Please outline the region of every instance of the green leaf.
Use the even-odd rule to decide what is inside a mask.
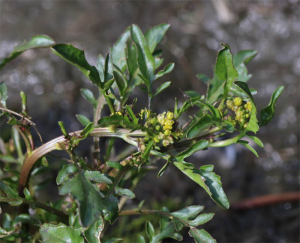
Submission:
[[[120,93],[120,96],[123,96],[124,94],[124,90],[125,92],[127,82],[126,79],[120,71],[116,69],[113,73],[114,75],[114,77]]]
[[[99,217],[99,219],[92,224],[88,229],[84,231],[84,235],[88,242],[89,243],[100,243],[100,238],[102,230],[103,232],[104,226],[104,222],[102,218],[103,217]]]
[[[81,94],[83,97],[85,99],[93,105],[95,109],[97,106],[97,102],[92,92],[88,89],[80,89],[81,93]]]
[[[114,70],[112,58],[111,54],[108,53],[105,60],[104,73],[104,83],[105,83],[114,78],[113,74],[113,70]]]
[[[123,120],[123,116],[122,116],[118,114],[114,114],[114,115],[108,117],[104,117],[99,120],[98,123],[99,126],[102,127],[113,125],[119,125]]]
[[[61,185],[64,181],[70,180],[73,175],[73,174],[77,172],[77,167],[73,164],[68,164],[64,166],[59,172],[57,176],[56,181],[57,185]]]
[[[162,58],[154,57],[155,65],[155,70],[159,68],[162,64],[164,62],[164,58]]]
[[[246,147],[247,148],[257,156],[255,157],[259,157],[259,156],[255,149],[251,147],[248,143],[248,141],[240,140],[239,141],[238,139],[237,144],[240,144]]]
[[[212,238],[212,237],[208,232],[203,229],[200,230],[196,228],[192,227],[191,226],[189,233],[190,236],[193,237],[196,243],[216,243],[216,240]]]
[[[228,96],[227,95],[233,83],[239,75],[235,68],[234,68],[232,59],[232,55],[230,51],[230,47],[226,44],[222,44],[224,48],[223,49],[219,51],[216,64],[216,71],[215,71],[219,79],[222,80],[226,81],[224,89],[224,96]]]
[[[258,52],[254,50],[244,50],[239,52],[233,56],[233,63],[234,67],[238,67],[242,63],[246,65],[247,64],[256,56]]]
[[[172,212],[171,214],[180,219],[186,221],[189,219],[194,218],[202,211],[204,210],[204,206],[199,206],[193,205],[195,206],[189,206],[175,212]]]
[[[277,99],[279,98],[284,89],[284,86],[279,86],[272,95],[271,99],[268,105],[269,106],[267,106],[261,110],[261,120],[259,124],[260,126],[264,126],[270,122],[273,118],[275,113],[275,108]]]
[[[223,88],[224,80],[219,79],[216,73],[216,69],[214,72],[214,76],[213,77],[209,83],[207,94],[207,97],[206,102],[210,104],[214,104],[219,98],[221,94],[222,95],[224,90]]]
[[[131,108],[130,106],[126,105],[126,109],[128,113],[128,114],[133,122],[133,123],[137,125],[139,120],[134,114],[134,113]]]
[[[99,79],[104,81],[104,74],[105,58],[100,54],[99,54],[97,59],[97,63],[96,67],[98,71],[100,77],[101,78]]]
[[[138,235],[137,243],[146,243],[146,241],[142,235]]]
[[[262,148],[264,147],[264,146],[261,140],[258,138],[254,136],[248,135],[245,136],[248,137],[252,140],[259,146]]]
[[[28,189],[26,188],[24,188],[23,192],[26,199],[30,201],[32,201],[32,198],[30,193]]]
[[[115,168],[119,170],[123,168],[124,166],[121,164],[117,162],[111,161],[109,161],[105,163],[107,164],[107,165],[113,168]]]
[[[146,224],[146,232],[150,240],[151,243],[153,239],[153,238],[155,235],[155,231],[153,226],[150,221],[147,221]]]
[[[210,79],[209,77],[203,74],[197,74],[197,78],[201,81],[207,84],[209,83]]]
[[[135,44],[129,43],[127,45],[126,51],[127,57],[126,61],[129,75],[129,78],[132,79],[132,78],[135,74],[138,69],[137,58],[137,52]]]
[[[118,242],[124,240],[121,238],[111,238],[109,239],[104,241],[103,243],[109,243]]]
[[[156,47],[162,40],[165,34],[169,28],[171,26],[168,24],[161,24],[152,28],[146,32],[145,37],[149,47],[150,52],[153,53]]]
[[[189,96],[189,98],[193,98],[197,97],[200,98],[201,96],[198,92],[194,91],[184,91],[185,94]]]
[[[90,121],[86,116],[79,114],[77,114],[76,117],[80,123],[84,126],[87,126],[90,122]]]
[[[104,174],[102,174],[98,171],[85,171],[84,175],[85,177],[86,178],[91,181],[94,181],[98,183],[112,184],[113,182]]]
[[[171,85],[171,82],[169,81],[167,82],[166,82],[159,86],[156,91],[154,95],[155,96],[159,94],[161,92],[167,88]]]
[[[117,187],[115,189],[115,194],[119,195],[120,196],[124,197],[128,199],[132,199],[135,198],[135,194],[131,191],[129,189]]]
[[[114,44],[111,49],[111,53],[114,65],[116,65],[123,73],[126,69],[126,55],[125,50],[127,42],[130,37],[130,27],[128,27],[118,40]]]
[[[22,102],[22,112],[24,115],[28,115],[27,112],[27,98],[26,94],[22,91],[21,90],[20,94]]]
[[[213,117],[207,114],[202,117],[193,125],[191,127],[188,131],[187,134],[187,138],[191,138],[195,137],[205,130],[209,128],[210,126],[215,125],[219,125],[221,119]]]
[[[160,170],[158,173],[157,177],[161,177],[164,173],[168,167],[169,166],[169,162],[167,162]]]
[[[51,47],[52,52],[62,58],[71,64],[75,66],[96,85],[101,86],[101,82],[99,74],[97,70],[94,66],[92,66],[86,61],[84,51],[80,50],[69,44],[57,44]]]
[[[208,103],[200,101],[198,102],[200,103],[207,107],[210,111],[214,118],[219,119],[221,118],[221,115],[219,110],[212,105]]]
[[[79,213],[81,225],[84,227],[86,227],[94,223],[100,216],[103,212],[103,210],[107,210],[103,200],[99,192],[93,185],[90,181],[86,179],[81,170],[70,179],[71,180],[66,181],[60,186],[59,191],[60,195],[64,195],[70,192],[77,202],[79,206]]]
[[[149,155],[151,150],[153,146],[154,141],[150,141],[147,145],[145,150],[142,154],[143,161],[144,160],[148,160]]]
[[[183,113],[189,108],[192,106],[193,106],[198,103],[198,102],[203,100],[202,97],[197,97],[199,96],[192,98],[184,102],[182,106],[177,113],[176,119],[177,118],[179,118],[182,114]]]
[[[79,229],[74,229],[61,223],[57,225],[47,224],[43,224],[41,227],[39,231],[41,235],[42,238],[42,242],[53,243],[63,243],[67,242],[78,243],[84,243],[84,238],[80,236],[81,233]]]
[[[164,76],[165,75],[169,73],[173,70],[175,65],[173,64],[175,63],[171,63],[167,65],[164,69],[160,71],[156,74],[155,79],[157,79]]]
[[[4,81],[0,82],[0,101],[3,106],[6,107],[6,101],[8,97],[7,85],[6,85]]]
[[[9,199],[13,199],[7,202],[9,203],[9,204],[13,206],[17,206],[23,203],[22,202],[22,201],[18,195],[16,191],[14,191],[11,187],[4,183],[5,182],[0,181],[0,191],[2,191],[6,194]]]
[[[208,146],[209,142],[206,140],[202,140],[197,142],[188,148],[187,150],[183,151],[175,156],[176,160],[182,162],[185,158],[190,156],[196,152],[204,149]]]
[[[106,82],[103,86],[103,91],[106,92],[110,87],[111,89],[111,87],[113,84],[115,80],[114,78]]]
[[[16,46],[11,54],[7,57],[1,60],[0,61],[0,69],[2,68],[9,62],[18,56],[22,53],[27,50],[39,48],[44,48],[49,47],[55,43],[50,37],[43,35],[37,35],[39,36],[35,36],[29,41],[25,41],[25,42],[21,44]]]
[[[155,68],[155,64],[154,59],[150,51],[144,36],[143,35],[140,29],[137,25],[132,25],[131,30],[131,37],[137,48],[138,56],[138,64],[140,71],[145,78],[151,83],[154,81],[155,77],[154,72]]]
[[[198,216],[193,220],[191,221],[189,221],[189,225],[192,226],[196,227],[197,226],[202,225],[206,223],[212,219],[214,215],[214,213],[208,213],[206,214],[202,214]]]
[[[83,139],[87,137],[94,129],[95,127],[94,128],[94,124],[95,123],[91,122],[87,125],[86,126],[80,134],[80,135],[82,138]]]

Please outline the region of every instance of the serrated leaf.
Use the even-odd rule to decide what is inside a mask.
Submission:
[[[175,63],[171,63],[167,65],[164,69],[160,71],[156,74],[155,79],[157,79],[164,76],[165,75],[169,73],[173,70],[175,65],[173,64]]]
[[[273,119],[275,112],[275,108],[277,99],[279,98],[284,89],[284,86],[279,86],[272,95],[271,99],[268,105],[269,106],[267,106],[261,110],[261,120],[259,125],[261,126],[265,126],[267,124]]]
[[[202,214],[197,216],[194,220],[190,221],[189,220],[189,225],[192,226],[196,227],[197,226],[202,225],[209,221],[213,218],[214,214],[215,213],[208,213],[206,214]]]
[[[183,151],[175,156],[176,160],[182,162],[185,158],[190,156],[196,152],[202,150],[208,146],[209,142],[206,140],[201,140],[190,146],[187,150]]]
[[[80,50],[69,44],[57,44],[51,47],[52,52],[62,58],[71,64],[75,66],[86,76],[95,84],[100,86],[101,82],[99,74],[97,70],[94,66],[92,66],[86,61],[84,51]]]
[[[130,37],[130,27],[128,27],[118,40],[115,42],[111,49],[111,53],[114,65],[116,65],[123,73],[126,69],[126,55],[125,50],[127,42]]]
[[[67,242],[78,243],[82,243],[84,242],[84,238],[80,236],[81,233],[79,229],[74,229],[61,223],[57,225],[47,224],[43,224],[40,229],[39,231],[41,235],[42,239],[42,242],[53,243],[63,243]]]
[[[79,114],[77,114],[76,117],[80,123],[84,126],[87,126],[90,122],[90,121],[86,116]]]
[[[156,91],[154,95],[155,96],[162,92],[164,90],[171,85],[171,82],[169,81],[167,82],[166,82],[159,86]]]
[[[59,194],[62,195],[69,193],[73,196],[79,205],[79,213],[81,225],[84,227],[86,227],[94,223],[100,216],[103,212],[104,209],[107,210],[107,206],[104,204],[104,200],[101,196],[99,192],[93,185],[90,181],[86,179],[82,171],[77,172],[70,180],[63,182],[59,189]]]
[[[80,89],[81,93],[81,94],[85,100],[86,99],[89,102],[94,106],[95,109],[97,105],[97,102],[92,92],[88,89]]]
[[[84,175],[88,180],[97,182],[98,183],[112,184],[113,183],[111,179],[110,179],[104,174],[102,174],[98,171],[85,171]]]
[[[171,26],[168,24],[161,24],[152,28],[146,32],[145,37],[149,47],[150,52],[153,53],[156,47],[162,40],[165,34],[169,28]]]
[[[191,228],[189,232],[189,235],[194,238],[195,242],[198,243],[216,243],[216,241],[208,232],[203,229],[200,230],[196,228],[192,227]]]
[[[224,96],[228,96],[227,95],[233,83],[239,75],[233,65],[232,56],[229,45],[223,43],[223,49],[219,51],[216,64],[216,74],[220,80],[227,81],[225,82],[224,91]]]
[[[145,78],[151,83],[154,81],[155,77],[154,72],[155,68],[155,64],[154,59],[150,51],[144,36],[143,35],[140,29],[137,25],[132,25],[131,30],[131,37],[137,48],[138,56],[138,64],[140,71]]]
[[[135,194],[131,191],[129,189],[117,187],[115,189],[115,193],[120,196],[130,199],[131,199],[135,198]]]
[[[21,44],[16,46],[11,54],[7,57],[1,60],[0,61],[0,69],[2,68],[9,62],[18,56],[22,53],[27,50],[39,48],[45,48],[55,44],[55,42],[50,37],[43,35],[37,35],[39,36],[34,36],[30,41],[26,41]]]

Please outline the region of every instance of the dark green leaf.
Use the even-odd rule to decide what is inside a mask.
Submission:
[[[147,145],[145,150],[142,154],[142,158],[145,160],[149,159],[148,158],[153,145],[154,141],[150,141]]]
[[[123,75],[119,70],[115,70],[114,73],[113,71],[114,77],[120,93],[120,96],[123,96],[124,94],[124,92],[126,88],[126,83],[127,85],[126,79]]]
[[[66,165],[62,168],[58,174],[57,179],[56,177],[56,181],[57,185],[59,185],[63,183],[65,181],[70,179],[74,174],[75,173],[77,172],[77,167],[73,164],[68,164]]]
[[[197,74],[197,78],[201,81],[207,84],[209,83],[210,79],[210,78],[203,74]]]
[[[196,243],[216,243],[216,240],[212,238],[210,234],[206,231],[203,229],[200,230],[196,228],[191,227],[189,233],[190,236],[193,237]]]
[[[79,212],[81,224],[84,228],[94,223],[100,216],[107,207],[104,203],[104,201],[101,196],[99,192],[93,185],[90,181],[86,179],[83,173],[80,170],[74,177],[67,181],[64,181],[62,185],[60,186],[59,191],[60,195],[64,195],[70,193],[76,200],[79,205]]]
[[[129,189],[117,187],[115,189],[115,194],[126,198],[131,199],[135,198],[135,194],[131,191]]]
[[[103,232],[104,226],[104,222],[102,218],[103,217],[99,217],[99,219],[93,223],[86,231],[85,229],[84,235],[88,242],[89,243],[100,243],[100,238],[102,230]]]
[[[111,58],[111,54],[108,53],[105,60],[104,73],[104,83],[108,82],[109,80],[113,79],[114,75],[113,77],[113,69],[114,71],[112,56]]]
[[[213,77],[209,83],[207,94],[207,97],[206,102],[210,104],[214,104],[217,101],[221,94],[223,94],[224,89],[223,88],[224,80],[219,79],[217,75],[216,74],[216,70]]]
[[[80,89],[81,93],[81,94],[85,100],[86,99],[89,102],[94,106],[95,109],[97,105],[97,102],[92,92],[88,89]]]
[[[94,124],[95,123],[91,122],[87,125],[86,126],[80,134],[80,135],[82,138],[86,138],[94,129]]]
[[[111,89],[111,87],[113,84],[115,80],[114,78],[106,82],[103,86],[103,91],[106,92],[110,87]]]
[[[11,54],[7,57],[1,60],[0,61],[0,69],[4,66],[10,61],[17,57],[18,56],[22,53],[27,50],[38,48],[44,48],[49,47],[55,43],[50,37],[43,35],[37,35],[39,36],[35,36],[29,41],[25,41],[25,42],[21,44],[16,46]]]
[[[126,60],[128,70],[130,79],[134,76],[138,69],[137,58],[137,53],[136,46],[134,44],[128,43],[126,51],[127,55],[127,59]]]
[[[9,203],[9,204],[13,206],[17,206],[21,204],[22,202],[19,197],[16,191],[14,191],[11,187],[4,183],[5,182],[0,181],[0,191],[2,191],[6,194],[9,199],[13,199],[7,203]]]
[[[190,156],[196,152],[204,149],[208,146],[209,142],[206,140],[201,140],[190,146],[187,150],[183,151],[175,156],[178,161],[182,162],[185,158]]]
[[[164,58],[162,58],[154,57],[155,65],[155,70],[159,68],[162,64],[164,62]]]
[[[107,117],[102,118],[98,121],[98,125],[101,127],[103,127],[113,125],[119,125],[123,120],[123,116],[122,116],[118,114],[114,114],[114,115]]]
[[[16,117],[12,117],[8,120],[7,124],[11,125],[24,126],[24,124],[20,121],[15,118]]]
[[[190,97],[188,98],[193,98],[197,97],[200,98],[201,96],[198,92],[194,91],[185,91],[184,93]]]
[[[131,36],[132,40],[136,45],[138,53],[138,65],[141,72],[144,77],[151,83],[154,81],[155,77],[154,72],[155,68],[155,64],[154,59],[150,51],[144,36],[143,35],[140,29],[137,25],[132,25],[131,30]]]
[[[255,157],[259,157],[255,149],[251,147],[248,143],[248,141],[240,140],[238,141],[237,142],[237,143],[242,145],[246,147],[247,148],[257,156]]]
[[[169,163],[168,161],[160,170],[158,173],[157,177],[161,177],[164,173],[168,167]]]
[[[284,86],[279,86],[272,95],[270,102],[269,102],[268,106],[267,106],[261,110],[261,120],[259,125],[261,126],[265,126],[267,124],[273,119],[275,112],[275,110],[276,102],[279,97],[283,91],[284,90]]]
[[[119,170],[123,168],[124,166],[121,164],[117,162],[112,161],[108,161],[106,164],[111,167],[114,168],[118,169]]]
[[[175,212],[172,212],[171,214],[180,219],[186,221],[189,219],[194,219],[202,210],[203,212],[204,206],[189,206]]]
[[[134,113],[131,108],[130,106],[126,105],[126,109],[128,113],[128,114],[133,122],[133,123],[137,125],[139,120],[134,114]]]
[[[203,100],[202,97],[193,97],[195,98],[191,98],[191,99],[184,102],[182,106],[177,113],[177,117],[175,118],[179,118],[182,114],[183,113],[189,108],[192,106],[193,106],[199,102],[197,101],[201,101]]]
[[[51,48],[54,54],[58,55],[59,56],[71,64],[77,67],[80,71],[84,73],[84,75],[88,77],[93,83],[99,86],[101,85],[100,77],[98,72],[96,68],[88,63],[85,58],[84,51],[80,50],[69,44],[57,44],[51,47]]]
[[[57,225],[47,224],[43,224],[40,229],[40,233],[42,238],[42,242],[53,243],[63,243],[67,242],[78,243],[84,243],[84,238],[80,236],[81,233],[79,229],[74,229],[61,223]]]
[[[87,126],[90,122],[90,121],[86,116],[79,114],[77,114],[76,117],[80,123],[84,126]]]
[[[197,226],[202,225],[209,221],[213,218],[214,214],[215,213],[209,213],[207,214],[202,214],[196,217],[194,220],[190,221],[189,220],[189,225],[192,226],[196,227]]]
[[[155,97],[157,95],[171,85],[171,82],[169,81],[167,82],[166,82],[159,86],[156,91],[154,95]]]
[[[26,188],[24,188],[23,192],[26,199],[30,201],[32,201],[32,198],[30,193],[28,189]]]
[[[153,53],[156,47],[162,40],[165,34],[169,28],[171,26],[168,24],[161,24],[152,28],[146,32],[145,37],[149,47],[151,53]]]
[[[174,63],[171,63],[167,65],[164,69],[160,71],[156,74],[155,79],[157,79],[164,76],[165,75],[171,72],[174,68]]]
[[[130,36],[130,28],[129,26],[126,30],[118,40],[114,44],[111,49],[111,52],[114,65],[116,65],[123,73],[126,69],[126,54],[125,52],[126,44]]]
[[[242,50],[244,51],[239,51],[235,56],[234,54],[233,61],[234,67],[238,67],[241,63],[246,64],[248,63],[256,56],[258,52],[254,50]]]
[[[226,44],[222,44],[224,48],[223,49],[219,51],[216,64],[216,71],[215,71],[217,75],[220,80],[226,81],[224,89],[224,96],[228,96],[227,95],[233,83],[239,75],[235,68],[234,68],[232,59],[232,55],[230,51],[230,47]]]
[[[100,78],[100,80],[104,81],[104,74],[105,58],[100,54],[99,54],[97,59],[97,63],[96,67],[98,71]]]
[[[121,238],[112,238],[107,240],[106,240],[102,243],[109,243],[118,242],[124,240]]]
[[[112,184],[113,182],[104,174],[102,174],[98,171],[85,171],[84,176],[89,180],[94,181],[98,183]]]
[[[146,242],[143,236],[142,235],[138,235],[137,243],[146,243]]]

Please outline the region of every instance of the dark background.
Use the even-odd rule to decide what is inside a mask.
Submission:
[[[249,83],[250,87],[257,89],[259,93],[254,97],[259,110],[268,104],[271,95],[277,86],[284,85],[285,89],[277,103],[275,119],[267,126],[261,129],[258,135],[265,145],[263,149],[253,145],[261,157],[257,158],[251,152],[238,145],[196,153],[189,161],[198,165],[213,164],[217,174],[221,175],[224,189],[232,204],[248,198],[269,194],[299,191],[299,87],[300,65],[300,4],[298,0],[260,1],[227,1],[223,0],[191,1],[63,1],[0,1],[0,58],[7,56],[16,44],[37,34],[47,34],[57,42],[69,42],[85,51],[88,62],[94,65],[98,54],[106,55],[109,48],[129,25],[137,23],[144,32],[151,27],[160,23],[170,23],[171,27],[160,47],[164,50],[165,65],[175,61],[175,70],[159,82],[171,80],[173,85],[156,99],[153,107],[156,113],[173,109],[174,100],[177,96],[180,102],[185,101],[181,91],[194,90],[204,95],[207,87],[196,78],[196,74],[203,73],[211,77],[214,63],[222,42],[229,43],[234,54],[239,50],[254,49],[260,53],[248,66],[249,71],[253,76]],[[168,204],[173,210],[188,204],[200,204],[206,206],[205,212],[216,212],[215,218],[204,226],[219,242],[299,242],[299,202],[288,202],[240,212],[232,210],[226,212],[217,208],[204,191],[174,168],[170,168],[161,178],[156,179],[157,171],[151,172],[136,189],[137,201],[127,203],[128,208],[140,200],[146,199],[145,207],[159,207]],[[94,86],[75,68],[51,53],[49,49],[27,51],[3,69],[1,75],[1,81],[5,81],[9,89],[8,108],[20,111],[20,102],[19,91],[25,91],[28,96],[29,113],[46,141],[61,135],[57,120],[63,120],[70,132],[82,128],[74,115],[80,113],[92,118],[93,108],[81,97],[79,89],[85,87],[95,90]],[[131,97],[138,97],[138,109],[146,106],[145,95],[137,88]],[[1,120],[1,136],[7,137],[8,131],[5,122]],[[38,196],[48,198],[43,194],[50,194],[41,192]],[[157,163],[159,168],[163,165],[162,161]],[[185,236],[184,241],[192,240]]]

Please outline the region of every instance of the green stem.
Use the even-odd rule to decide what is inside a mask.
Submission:
[[[112,192],[114,191],[116,186],[118,186],[119,183],[124,174],[133,166],[129,163],[126,164],[126,165],[121,168],[118,172],[117,176],[115,178],[113,183],[109,188],[105,197],[105,200],[108,199]]]
[[[243,133],[245,132],[241,133],[237,136],[230,139],[224,140],[223,141],[219,141],[209,144],[208,147],[222,147],[230,145],[235,143],[240,139],[243,137],[244,137],[245,133]]]
[[[69,216],[61,211],[58,210],[45,204],[35,201],[30,201],[24,198],[18,197],[17,199],[22,201],[22,203],[30,205],[33,204],[37,207],[52,213],[55,214],[64,220],[64,222],[68,222],[68,220]],[[12,198],[0,198],[1,203],[2,202],[6,202],[8,203],[14,201],[16,201]]]

